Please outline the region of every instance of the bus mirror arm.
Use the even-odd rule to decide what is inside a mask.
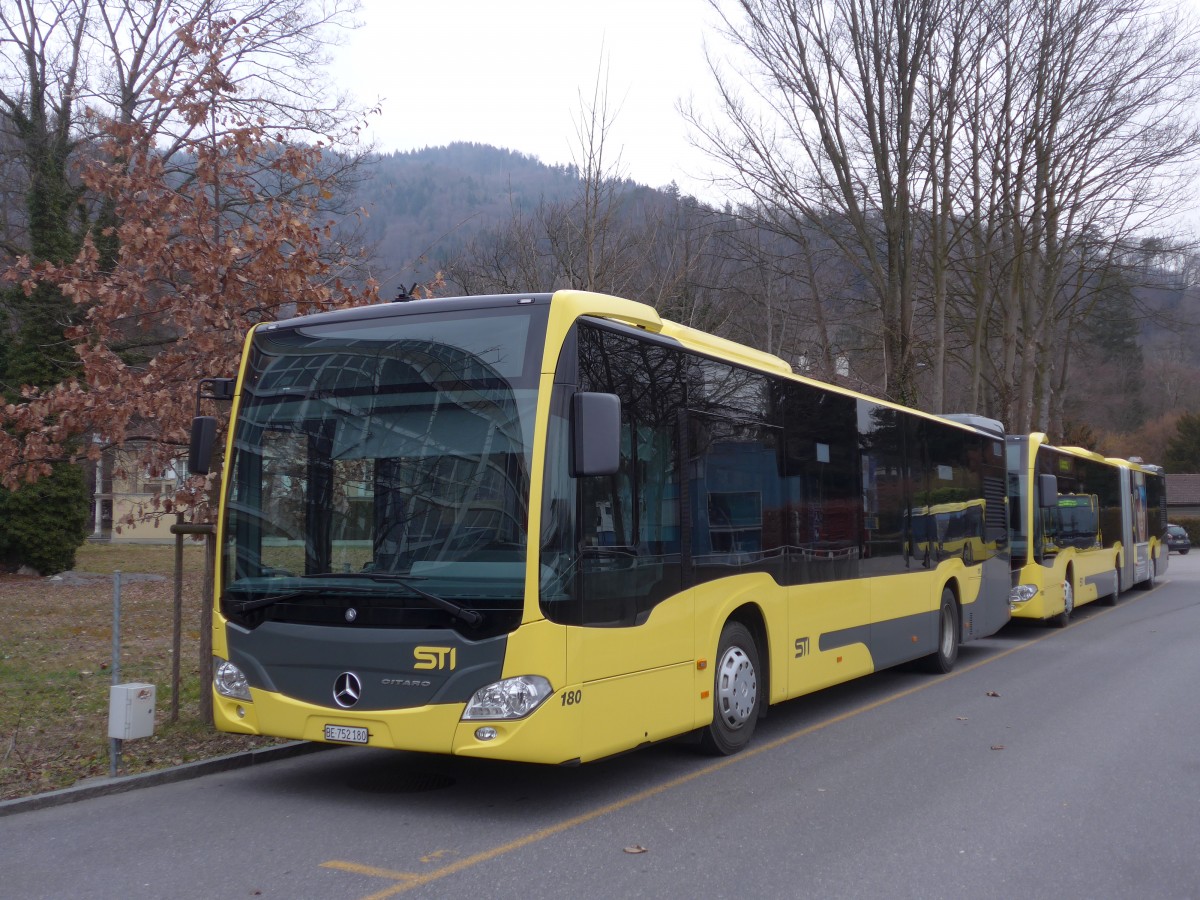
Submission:
[[[201,400],[231,401],[234,396],[236,381],[232,378],[203,378],[198,384],[196,394],[196,414],[193,420],[190,438],[188,468],[190,474],[209,474],[211,467],[212,452],[217,428],[217,418],[200,415]]]
[[[621,406],[619,397],[614,394],[591,392],[578,392],[572,397],[571,420],[571,477],[583,477],[617,474],[620,464]]]

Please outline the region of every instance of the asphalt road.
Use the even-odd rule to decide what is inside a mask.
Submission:
[[[1172,556],[1170,573],[1153,591],[1131,591],[1112,609],[1088,605],[1065,630],[1011,625],[994,638],[965,646],[954,674],[936,677],[905,670],[886,672],[775,708],[746,753],[716,762],[677,742],[576,769],[553,769],[358,749],[341,749],[0,818],[0,898],[386,898],[798,898],[1200,898],[1200,555]]]

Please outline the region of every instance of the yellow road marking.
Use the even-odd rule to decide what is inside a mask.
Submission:
[[[1063,633],[1066,629],[1055,629],[1029,641],[1010,648],[966,667],[956,669],[942,677],[931,679],[901,692],[853,709],[707,765],[694,771],[609,804],[533,832],[512,841],[475,854],[433,871],[424,874],[393,871],[339,861],[324,862],[322,866],[393,880],[396,884],[370,895],[362,900],[386,900],[416,887],[425,885],[528,846],[659,795],[692,781],[788,744],[832,725],[838,724],[967,673]],[[1087,622],[1130,605],[1126,603],[1089,615]]]
[[[417,873],[403,872],[344,861],[335,860],[321,863],[321,867],[338,870],[371,877],[384,879],[404,884],[418,877]],[[365,900],[375,900],[375,898],[391,896],[390,889],[388,893],[372,895]]]
[[[344,861],[331,861],[320,864],[324,867],[342,870],[365,875],[393,880],[404,880],[417,877],[416,873],[403,872]]]

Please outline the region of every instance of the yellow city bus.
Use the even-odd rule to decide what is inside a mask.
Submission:
[[[779,358],[662,319],[648,305],[598,294],[563,292],[400,302],[263,324],[249,334],[240,373],[220,390],[233,398],[220,508],[213,639],[215,720],[223,731],[554,764],[583,762],[688,733],[710,752],[727,755],[744,747],[769,705],[920,657],[935,671],[950,671],[962,641],[992,634],[1009,620],[1004,443],[997,422],[973,428],[799,377]],[[910,511],[948,500],[970,508],[969,554],[913,539]],[[206,471],[216,419],[198,416],[193,437],[193,471]]]
[[[1111,606],[1125,589],[1135,585],[1152,586],[1156,576],[1165,572],[1169,556],[1163,543],[1166,524],[1165,479],[1160,469],[1133,461],[1108,458],[1081,448],[1051,446],[1045,434],[1037,433],[1026,436],[1007,436],[1012,582],[1011,602],[1014,618],[1044,621],[1065,627],[1076,607],[1098,600]]]

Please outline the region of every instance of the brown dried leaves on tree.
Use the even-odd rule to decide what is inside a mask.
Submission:
[[[198,63],[185,80],[157,88],[188,121],[221,123],[189,146],[191,165],[185,175],[167,168],[155,148],[155,136],[138,123],[100,122],[103,137],[82,177],[98,208],[109,207],[108,225],[93,228],[76,260],[62,267],[19,260],[6,275],[29,293],[41,281],[55,286],[81,309],[80,323],[65,332],[81,361],[80,377],[45,390],[26,389],[21,401],[0,409],[0,473],[9,488],[44,475],[57,459],[98,458],[105,446],[139,446],[141,464],[151,475],[162,471],[185,451],[200,377],[235,375],[247,330],[257,322],[377,300],[374,283],[355,291],[336,277],[344,261],[328,257],[333,222],[319,209],[335,188],[318,172],[322,146],[290,146],[258,122],[233,119],[221,105],[230,83],[220,68],[220,33],[194,40]],[[191,508],[201,513],[208,486],[195,477],[162,509]]]

